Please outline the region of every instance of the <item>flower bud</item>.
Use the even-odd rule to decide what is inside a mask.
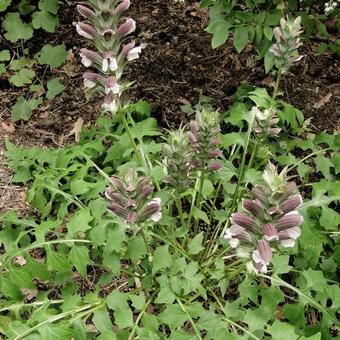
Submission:
[[[123,24],[119,26],[115,33],[118,37],[123,37],[135,31],[136,27],[136,23],[133,19],[129,18]]]
[[[87,7],[79,4],[77,6],[77,11],[83,16],[88,19],[95,19],[96,17],[96,13],[94,11]]]
[[[263,208],[260,202],[256,200],[242,199],[242,204],[243,208],[249,212],[256,217],[262,214],[262,210]]]
[[[222,164],[221,164],[217,162],[213,162],[208,164],[208,169],[213,171],[217,171],[221,169],[223,167]]]
[[[263,226],[263,232],[266,240],[271,241],[275,240],[279,240],[279,234],[277,230],[273,224],[267,224]]]
[[[296,195],[290,197],[280,204],[279,209],[280,210],[284,213],[287,213],[300,207],[303,201],[301,195]]]
[[[257,186],[255,186],[252,190],[252,192],[253,196],[261,202],[264,203],[266,203],[268,199],[268,195],[263,187]]]
[[[248,230],[252,230],[252,229],[256,228],[256,220],[253,218],[244,214],[240,213],[233,213],[231,216],[231,221],[236,224],[245,228]]]
[[[303,221],[303,217],[296,211],[292,211],[286,214],[277,221],[275,225],[276,227],[279,231],[282,230],[289,228],[294,227],[301,225]]]
[[[115,8],[114,13],[116,15],[120,15],[129,8],[130,4],[130,0],[122,0],[120,4]]]
[[[79,35],[80,35],[88,39],[89,39],[93,40],[95,37],[97,33],[94,27],[85,23],[80,22],[76,24],[76,29]]]

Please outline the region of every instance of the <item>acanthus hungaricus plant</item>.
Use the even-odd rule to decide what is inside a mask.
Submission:
[[[245,212],[240,212],[234,213],[231,217],[231,227],[226,230],[224,237],[232,248],[236,248],[239,255],[244,257],[251,253],[253,268],[257,271],[267,273],[267,266],[272,258],[272,248],[277,248],[278,244],[284,247],[294,247],[296,239],[300,236],[301,232],[300,226],[303,221],[303,217],[299,214],[297,210],[302,204],[302,198],[300,194],[296,192],[296,183],[291,181],[289,183],[286,178],[286,169],[282,170],[281,174],[277,174],[277,168],[270,162],[263,174],[264,185],[254,187],[252,191],[253,200],[247,199],[242,199],[242,206]]]
[[[85,66],[98,69],[84,73],[84,85],[104,95],[104,108],[113,113],[119,110],[120,118],[102,115],[93,127],[83,129],[79,142],[56,149],[22,148],[6,142],[8,163],[15,174],[14,181],[29,185],[27,198],[35,212],[30,218],[23,218],[11,210],[0,218],[0,335],[9,339],[111,339],[115,340],[182,339],[208,340],[261,339],[329,339],[336,333],[339,289],[336,284],[339,247],[337,203],[340,199],[336,177],[340,172],[338,136],[324,133],[315,134],[301,126],[298,135],[286,130],[284,113],[279,109],[287,103],[276,99],[281,74],[299,59],[300,19],[283,19],[275,32],[276,42],[272,47],[278,72],[275,90],[271,96],[265,89],[242,86],[235,95],[235,101],[227,112],[218,112],[205,97],[189,113],[197,113],[175,130],[168,131],[160,127],[145,103],[122,105],[121,94],[128,85],[123,78],[125,65],[139,56],[142,49],[126,39],[136,26],[132,18],[123,18],[131,3],[126,0],[91,0],[76,7],[88,21],[77,23],[77,31],[91,42],[97,49],[81,49],[81,58]],[[321,181],[312,183],[315,177]]]
[[[97,69],[97,72],[85,72],[83,76],[85,87],[99,92],[103,94],[104,98],[103,108],[107,111],[113,114],[116,112],[121,104],[121,97],[123,92],[132,84],[123,80],[122,76],[127,63],[138,58],[142,50],[142,46],[137,46],[134,41],[127,42],[128,36],[136,30],[136,23],[134,19],[130,18],[123,18],[124,13],[127,11],[130,5],[130,0],[90,0],[85,5],[81,4],[77,5],[77,10],[86,20],[86,22],[78,22],[76,26],[77,32],[82,36],[88,39],[96,50],[95,51],[85,48],[81,49],[80,56],[84,66]]]

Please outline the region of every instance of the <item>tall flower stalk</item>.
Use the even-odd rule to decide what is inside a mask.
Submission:
[[[303,32],[301,28],[301,17],[298,17],[295,19],[288,18],[288,19],[281,18],[280,22],[280,26],[274,29],[274,36],[276,40],[276,43],[272,45],[270,51],[273,52],[275,65],[278,70],[277,78],[273,94],[273,99],[277,96],[282,75],[288,71],[292,64],[302,59],[303,55],[299,55],[298,48],[303,44],[300,40],[300,36]]]
[[[286,247],[293,247],[301,232],[300,226],[303,221],[303,217],[299,214],[297,210],[302,203],[302,198],[300,194],[296,192],[296,184],[293,182],[287,182],[286,168],[278,175],[276,167],[270,162],[263,174],[264,185],[254,187],[252,191],[253,199],[242,199],[242,205],[243,211],[232,214],[231,219],[231,227],[225,231],[224,237],[232,248],[236,248],[237,252],[240,256],[251,255],[253,269],[258,272],[267,272],[267,265],[271,262],[273,250],[279,245]]]
[[[95,50],[84,48],[80,51],[81,60],[84,66],[89,68],[96,69],[96,72],[91,71],[85,72],[83,76],[85,87],[102,94],[104,98],[102,107],[107,111],[113,114],[116,112],[121,104],[121,97],[124,91],[132,84],[123,80],[122,76],[127,63],[138,58],[143,47],[137,46],[134,41],[127,42],[128,37],[136,28],[136,22],[131,18],[123,18],[123,15],[130,5],[130,0],[88,0],[85,6],[83,2],[77,5],[77,10],[87,22],[78,22],[76,26],[78,34],[88,39],[93,46]]]

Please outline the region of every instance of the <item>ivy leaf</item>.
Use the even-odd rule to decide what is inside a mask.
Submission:
[[[87,271],[87,265],[92,263],[90,262],[92,262],[89,256],[89,251],[87,247],[83,246],[73,246],[70,251],[68,257],[70,261],[76,268],[80,275],[84,277],[86,275]]]
[[[18,87],[21,87],[27,84],[31,84],[32,83],[32,79],[35,77],[35,73],[33,70],[25,68],[23,68],[16,74],[12,76],[9,80],[12,84]]]
[[[2,12],[6,10],[9,5],[10,5],[12,0],[0,0],[0,12]]]
[[[7,61],[11,59],[9,50],[2,50],[0,53],[0,61]]]
[[[51,100],[61,93],[62,93],[65,88],[65,86],[60,82],[59,78],[53,78],[47,82],[47,85],[48,91],[46,95],[47,99]]]
[[[233,44],[238,53],[239,53],[244,49],[248,42],[248,31],[246,27],[240,26],[236,28],[234,33]]]
[[[55,30],[59,23],[59,21],[58,17],[46,11],[38,11],[33,13],[32,18],[32,24],[35,29],[37,29],[41,28],[48,32],[53,33],[55,32]]]
[[[196,235],[193,239],[189,241],[188,248],[188,253],[192,255],[198,254],[200,252],[205,248],[202,246],[203,238],[203,232],[199,233],[201,234]]]
[[[123,329],[126,328],[133,326],[134,324],[132,311],[131,311],[127,302],[127,295],[123,293],[116,291],[115,291],[109,295],[107,299],[107,304],[110,309],[114,310],[114,313],[115,323],[118,327]]]
[[[64,44],[53,46],[49,44],[46,44],[36,55],[36,56],[40,64],[45,64],[49,65],[54,68],[56,68],[62,65],[66,59],[67,57],[67,52]]]
[[[59,7],[58,0],[40,0],[38,6],[40,10],[44,11],[48,11],[48,12],[53,14],[57,14],[58,12]]]
[[[33,35],[33,29],[31,25],[26,23],[21,20],[20,16],[21,15],[17,12],[13,13],[8,13],[2,23],[2,27],[8,32],[4,35],[7,40],[8,40],[13,43],[18,41],[19,40],[29,40]]]
[[[227,41],[229,33],[230,23],[222,19],[218,19],[220,20],[215,20],[211,22],[207,28],[204,30],[209,33],[213,34],[212,43],[212,48],[215,49],[223,44]]]
[[[15,105],[11,108],[11,117],[13,122],[18,122],[16,121],[23,120],[28,121],[30,118],[32,114],[32,110],[29,104],[29,103],[24,97],[20,96],[17,101]]]

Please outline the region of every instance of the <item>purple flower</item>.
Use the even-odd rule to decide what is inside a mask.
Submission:
[[[270,262],[272,258],[272,250],[267,241],[263,240],[259,240],[257,244],[257,248],[254,251],[252,255],[253,264],[255,271],[260,272],[267,273],[267,266]]]
[[[80,22],[76,24],[76,29],[79,35],[80,35],[88,39],[89,39],[93,40],[95,37],[97,33],[94,27],[85,23]]]
[[[231,217],[231,221],[235,224],[236,224],[245,228],[248,230],[254,230],[252,229],[256,228],[256,221],[254,218],[241,213],[233,213]]]

